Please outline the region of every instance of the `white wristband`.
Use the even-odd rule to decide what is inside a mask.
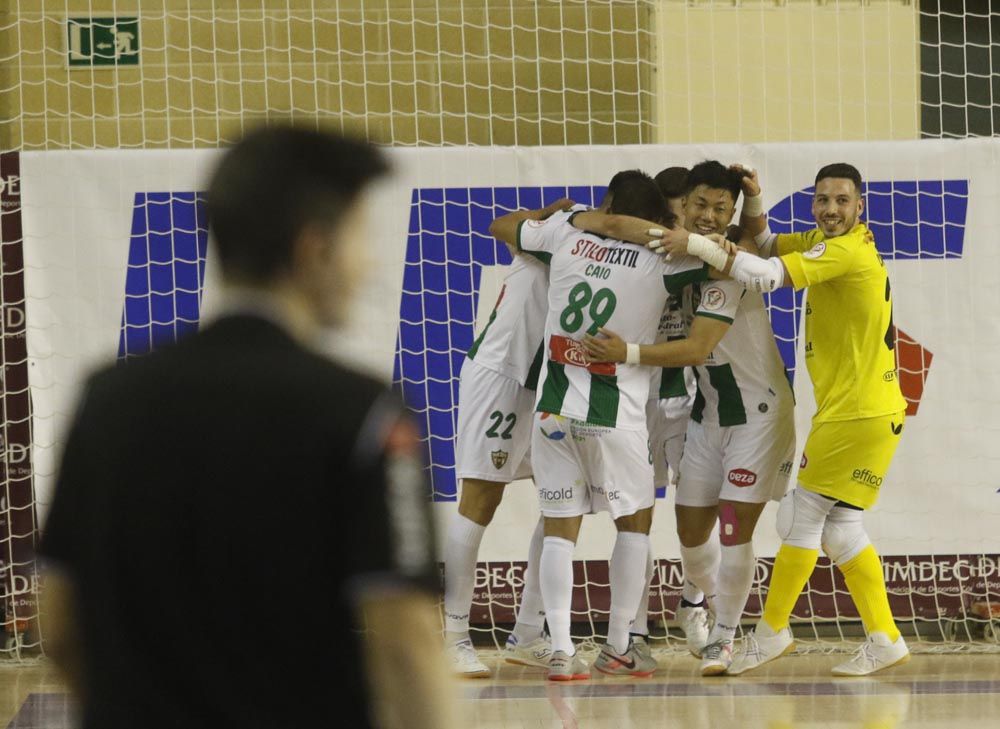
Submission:
[[[744,201],[741,216],[752,217],[758,217],[762,215],[763,209],[762,195],[758,194],[758,195],[746,197]]]
[[[714,268],[720,270],[724,268],[728,260],[729,254],[713,241],[703,236],[693,233],[689,235],[687,246],[687,250],[689,254],[700,258]]]
[[[626,364],[637,365],[640,363],[640,345],[633,343],[626,343]]]

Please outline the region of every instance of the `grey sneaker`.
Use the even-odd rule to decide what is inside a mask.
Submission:
[[[726,673],[733,661],[733,640],[724,638],[707,644],[702,652],[701,676],[714,676]]]
[[[682,607],[677,608],[676,615],[678,623],[686,638],[689,652],[696,657],[701,657],[701,652],[708,640],[709,634],[709,619],[708,610],[704,607],[699,606],[687,607]]]
[[[562,651],[553,651],[549,664],[548,680],[557,681],[585,680],[591,678],[590,670],[586,663],[577,655],[571,656]]]
[[[507,640],[503,654],[504,659],[508,663],[519,665],[546,668],[550,667],[550,660],[552,656],[552,649],[549,640],[543,636],[521,645],[511,636]]]
[[[648,642],[647,636],[635,635],[631,635],[632,644],[638,654],[645,659],[651,659],[655,661],[652,657],[651,648]]]
[[[593,665],[596,670],[609,675],[625,675],[639,677],[650,677],[658,667],[657,661],[650,655],[645,655],[637,649],[635,642],[632,642],[625,654],[620,654],[609,644],[605,644]]]

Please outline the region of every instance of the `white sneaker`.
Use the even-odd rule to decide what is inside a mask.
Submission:
[[[740,651],[734,657],[732,663],[727,670],[727,675],[738,675],[791,652],[795,649],[793,638],[790,629],[787,627],[775,633],[766,623],[760,622],[755,629],[744,637]]]
[[[545,668],[549,667],[552,652],[551,643],[544,635],[520,646],[512,634],[507,640],[503,654],[505,661],[512,664],[535,667]]]
[[[465,678],[485,678],[491,675],[490,669],[480,661],[471,640],[467,638],[446,646],[446,653],[451,663],[452,670],[455,675]]]
[[[584,680],[591,678],[590,667],[577,655],[570,656],[562,651],[554,651],[550,660],[548,677],[549,681],[561,681]]]
[[[851,659],[833,668],[831,673],[835,676],[865,676],[887,668],[905,663],[910,659],[910,654],[903,637],[899,636],[895,642],[891,642],[886,634],[882,632],[872,632]]]
[[[679,626],[685,635],[689,652],[696,657],[700,657],[709,637],[709,618],[707,609],[699,606],[689,607],[680,606],[675,613]]]
[[[727,638],[723,638],[705,646],[702,652],[701,675],[706,676],[722,675],[727,672],[733,661],[733,641]]]

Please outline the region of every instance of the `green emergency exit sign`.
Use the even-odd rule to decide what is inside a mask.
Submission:
[[[68,61],[69,67],[135,66],[139,65],[139,21],[137,17],[118,17],[86,18],[76,17],[67,19]]]

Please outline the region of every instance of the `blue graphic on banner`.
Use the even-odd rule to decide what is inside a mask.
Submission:
[[[434,500],[453,501],[456,497],[454,441],[457,418],[458,377],[464,356],[473,341],[482,267],[510,263],[508,250],[488,234],[488,226],[496,216],[517,208],[538,208],[564,196],[592,206],[603,197],[604,187],[555,187],[485,188],[413,189],[393,378],[407,404],[416,412],[429,446]],[[967,180],[940,181],[868,182],[866,216],[881,254],[886,259],[961,258],[968,199]],[[795,370],[795,357],[803,295],[784,288],[768,297],[771,319],[779,350],[792,377]],[[769,211],[769,223],[773,232],[798,232],[815,228],[811,212],[812,187],[788,196]]]
[[[207,243],[207,231],[203,194],[191,192],[175,193],[154,192],[135,194],[125,289],[125,299],[117,359],[147,354],[165,344],[172,343],[198,328],[201,294],[204,283]]]

